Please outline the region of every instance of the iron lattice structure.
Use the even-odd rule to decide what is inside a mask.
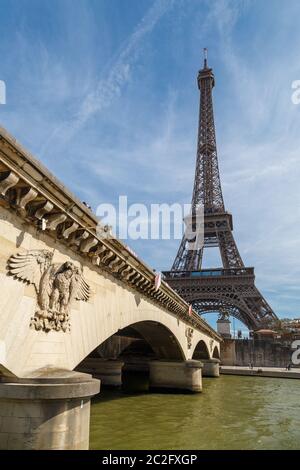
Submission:
[[[212,90],[215,84],[213,70],[207,66],[207,58],[205,54],[203,69],[198,72],[198,85],[200,92],[200,104],[197,151],[196,167],[192,201],[192,221],[194,216],[200,209],[204,210],[204,244],[195,249],[189,249],[190,240],[184,235],[171,270],[164,273],[166,281],[187,301],[192,304],[194,309],[200,314],[210,312],[226,313],[234,316],[240,320],[250,329],[257,329],[263,327],[277,320],[276,315],[255,286],[254,268],[245,267],[233,236],[233,230],[232,215],[225,210],[218,164],[212,94]],[[223,267],[216,269],[201,269],[204,249],[210,247],[219,247]]]

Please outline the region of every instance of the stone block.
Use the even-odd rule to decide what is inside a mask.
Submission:
[[[152,361],[149,363],[150,371],[150,388],[166,388],[172,390],[182,390],[194,392],[201,392],[202,388],[202,373],[201,375],[202,364],[200,361],[192,360],[187,361],[174,362],[160,361]]]

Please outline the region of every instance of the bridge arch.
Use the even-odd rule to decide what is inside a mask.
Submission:
[[[185,358],[184,352],[181,346],[174,333],[167,327],[163,324],[159,322],[147,321],[139,322],[132,325],[131,324],[131,328],[135,329],[145,340],[150,346],[153,350],[159,359],[184,360]]]
[[[194,350],[192,357],[192,359],[198,360],[205,359],[210,359],[209,349],[204,340],[200,340],[197,344]]]
[[[101,346],[109,344],[110,340],[115,336],[122,337],[134,332],[133,336],[141,337],[150,347],[154,353],[156,359],[175,360],[179,361],[188,359],[187,342],[184,329],[178,323],[177,319],[167,313],[164,314],[154,307],[153,309],[140,310],[139,308],[126,312],[123,311],[121,316],[119,310],[115,311],[114,315],[119,321],[113,323],[112,328],[98,331],[98,335],[94,335],[93,341],[89,341],[88,347],[80,350],[71,368],[74,369],[95,350],[100,350],[100,356],[111,356],[111,350],[108,349],[105,354],[101,353]],[[117,349],[110,358],[117,358],[122,351],[122,346],[118,353]],[[90,337],[90,333],[86,336]]]
[[[104,359],[117,359],[126,352],[139,350],[153,359],[177,360],[178,361],[185,360],[185,354],[175,334],[166,326],[163,323],[146,320],[133,323],[122,329],[117,331],[87,355],[86,357],[91,356],[98,357]]]
[[[215,345],[213,352],[212,357],[216,359],[220,359],[220,353],[217,347]]]

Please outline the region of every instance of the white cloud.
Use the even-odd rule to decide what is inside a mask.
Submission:
[[[46,152],[53,139],[60,141],[64,144],[69,141],[76,131],[80,129],[86,122],[90,118],[96,113],[110,106],[114,99],[120,95],[123,86],[130,78],[130,73],[132,68],[139,57],[141,44],[145,36],[151,32],[157,23],[167,11],[171,9],[175,0],[156,0],[149,9],[137,26],[131,36],[127,39],[115,61],[110,65],[106,74],[98,83],[95,89],[89,92],[83,101],[78,111],[66,122],[56,127],[50,136],[43,148],[43,152]]]

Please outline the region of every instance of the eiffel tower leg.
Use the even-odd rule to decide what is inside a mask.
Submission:
[[[187,269],[191,271],[196,271],[201,270],[203,255],[203,247],[202,249],[196,250],[189,250],[188,255],[187,253],[188,267]]]
[[[272,309],[258,289],[254,286],[252,290],[251,295],[245,295],[244,300],[248,308],[254,316],[260,328],[268,325],[278,319]]]
[[[191,271],[196,271],[201,269],[203,254],[203,248],[201,248],[194,250],[189,249],[187,239],[183,236],[177,255],[175,259],[172,267],[172,271],[180,270]]]
[[[172,271],[174,270],[178,270],[182,269],[182,266],[184,258],[185,244],[185,239],[183,238],[179,247],[177,255],[172,266]]]
[[[244,267],[244,265],[235,242],[233,235],[231,231],[225,231],[221,232],[218,232],[219,247],[224,269],[225,268],[231,268]]]

